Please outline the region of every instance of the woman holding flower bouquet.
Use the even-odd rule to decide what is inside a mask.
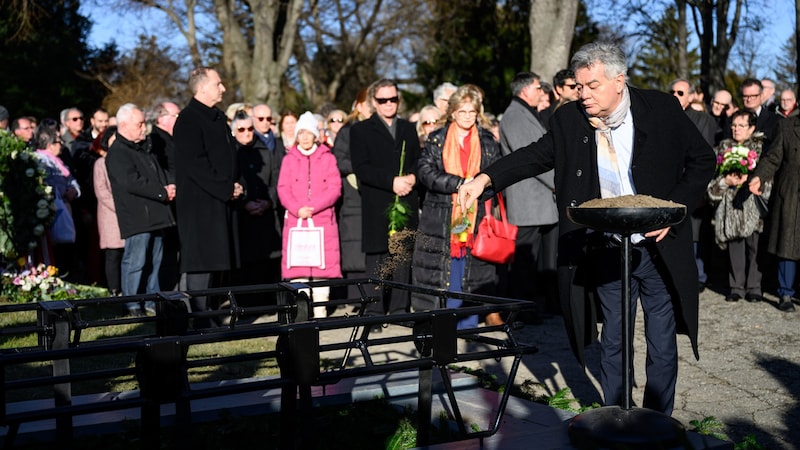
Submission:
[[[762,184],[764,191],[761,199],[751,196],[747,186],[748,176],[755,168],[763,150],[764,134],[755,132],[757,118],[754,113],[746,110],[739,110],[732,115],[731,120],[732,138],[723,139],[717,146],[717,176],[709,183],[708,194],[713,203],[717,203],[714,220],[715,239],[720,248],[728,251],[729,261],[729,281],[730,293],[725,297],[727,301],[735,302],[744,297],[747,301],[756,302],[762,300],[761,280],[762,276],[758,266],[757,257],[758,242],[764,226],[763,216],[766,212],[758,206],[758,202],[767,201],[771,190],[771,182]]]
[[[475,85],[463,85],[449,98],[447,113],[439,120],[445,123],[443,127],[430,134],[418,162],[418,180],[427,190],[422,206],[412,262],[412,273],[413,285],[437,289],[445,288],[451,291],[493,295],[496,288],[497,278],[497,265],[472,257],[471,248],[477,226],[484,214],[483,204],[463,211],[456,203],[456,194],[459,186],[500,157],[499,147],[490,131],[481,125],[486,122],[483,115],[482,92]],[[434,296],[412,293],[412,306],[417,311],[435,309],[439,307]],[[478,326],[477,315],[459,320],[458,328],[469,328]],[[497,325],[502,323],[498,313],[491,313],[486,320],[488,325]],[[447,307],[460,307],[461,300],[447,299]]]

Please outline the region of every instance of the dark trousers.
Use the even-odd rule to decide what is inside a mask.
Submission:
[[[542,310],[559,311],[560,307],[556,293],[556,259],[558,236],[558,224],[540,226],[519,226],[515,245],[514,261],[511,265],[509,275],[509,290],[508,295],[512,298],[534,301],[537,296],[542,298],[543,303],[539,305]]]
[[[188,291],[199,290],[206,290],[212,287],[212,283],[217,273],[213,272],[199,272],[195,273],[186,273],[186,288]],[[206,295],[201,296],[192,296],[189,301],[191,312],[198,312],[212,310],[211,299]],[[194,320],[194,329],[207,328],[219,325],[219,320],[208,318],[198,318]]]
[[[644,315],[647,350],[646,359],[646,382],[643,406],[670,415],[673,409],[678,367],[675,316],[671,296],[664,281],[666,270],[661,263],[654,247],[636,247],[632,250],[631,303],[631,313],[634,318],[637,306],[637,297],[641,302]],[[620,277],[620,247],[604,249],[596,267],[608,281],[598,285],[597,290],[604,318],[601,339],[601,384],[606,405],[622,405],[624,396],[623,388],[622,341],[622,287]],[[631,336],[635,326],[631,323]],[[631,356],[634,349],[631,344]]]
[[[733,240],[728,242],[728,251],[730,266],[729,279],[730,293],[742,296],[749,294],[762,295],[761,285],[762,275],[759,268],[757,258],[759,235],[758,231],[745,238]]]
[[[392,260],[390,253],[370,253],[366,254],[366,273],[370,276],[375,277],[382,273],[389,273],[387,279],[397,282],[409,284],[411,281],[411,262],[410,257],[400,261]],[[406,290],[394,290],[390,288],[384,288],[378,295],[382,300],[368,304],[365,310],[365,315],[374,315],[397,314],[408,312],[410,301],[410,293]],[[392,270],[384,270],[390,266]]]
[[[108,289],[112,295],[120,295],[122,291],[121,280],[121,263],[124,252],[124,248],[110,248],[106,249],[103,249],[105,266],[105,275]]]

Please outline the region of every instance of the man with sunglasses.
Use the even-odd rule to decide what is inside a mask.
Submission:
[[[702,255],[710,254],[710,250],[707,246],[711,241],[711,233],[710,222],[714,211],[704,197],[699,205],[688,205],[690,213],[695,261],[697,267],[699,292],[703,291],[709,282]],[[687,79],[676,79],[669,84],[669,93],[675,97],[681,107],[709,145],[714,146],[716,123],[710,114],[691,108],[691,98],[694,87]],[[701,240],[701,236],[706,238]]]
[[[574,72],[570,69],[563,69],[556,73],[553,78],[553,83],[556,94],[559,100],[553,109],[554,110],[566,103],[578,100],[579,98],[578,86],[575,80]]]
[[[400,99],[396,81],[382,78],[371,86],[370,95],[375,112],[370,118],[353,125],[351,129],[351,158],[354,172],[357,176],[362,203],[362,249],[366,255],[366,272],[368,276],[380,276],[379,268],[389,265],[389,220],[386,212],[398,195],[406,205],[409,215],[406,229],[414,231],[418,223],[419,199],[415,173],[420,152],[419,141],[414,124],[397,117]],[[366,315],[400,314],[408,310],[410,299],[407,291],[393,290],[386,306],[383,300],[367,305]],[[385,275],[397,282],[409,283],[411,279],[410,257],[396,265],[396,269]],[[381,327],[373,327],[373,332],[381,332]]]
[[[511,265],[509,277],[509,296],[534,302],[537,296],[544,298],[539,306],[543,311],[549,302],[553,310],[558,309],[554,283],[555,257],[558,234],[558,216],[554,195],[554,174],[552,170],[540,175],[523,180],[508,187],[505,192],[509,222],[518,226],[514,261]],[[534,72],[520,72],[511,80],[510,87],[513,97],[500,122],[500,146],[502,155],[507,155],[537,140],[547,132],[536,107],[543,95],[540,77]],[[521,317],[523,322],[532,323],[539,321],[537,313],[532,310]]]

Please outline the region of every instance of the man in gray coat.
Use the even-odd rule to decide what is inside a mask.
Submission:
[[[553,311],[558,309],[555,288],[556,253],[558,236],[558,217],[554,194],[554,172],[551,170],[540,175],[525,179],[508,187],[505,191],[509,221],[518,227],[514,262],[511,266],[509,281],[509,295],[514,298],[533,300],[536,293],[544,294]],[[537,106],[543,93],[538,75],[532,72],[520,72],[512,79],[510,86],[513,98],[503,114],[500,126],[500,146],[503,157],[540,139],[546,132],[537,112]],[[536,318],[522,317],[527,321]]]

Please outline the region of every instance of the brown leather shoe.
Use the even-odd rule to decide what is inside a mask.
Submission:
[[[486,315],[485,320],[485,326],[500,326],[505,324],[505,323],[501,316],[499,312],[493,312],[495,313],[490,313]]]

